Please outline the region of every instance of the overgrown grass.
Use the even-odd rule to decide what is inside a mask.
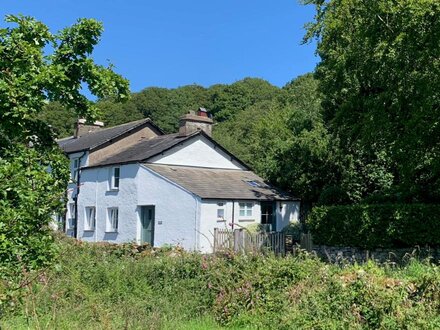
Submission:
[[[16,310],[5,315],[0,323],[3,329],[216,329],[222,328],[309,329],[440,329],[440,268],[428,261],[413,260],[403,267],[370,263],[362,265],[348,265],[344,267],[326,264],[305,254],[294,257],[279,258],[272,256],[242,256],[230,254],[221,256],[205,256],[176,249],[153,251],[149,249],[142,251],[129,246],[92,245],[63,239],[59,243],[62,252],[57,263],[52,269],[40,274],[37,281],[28,286],[26,297]]]

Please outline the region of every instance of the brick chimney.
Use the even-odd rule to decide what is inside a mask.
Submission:
[[[179,121],[179,136],[186,136],[191,134],[197,131],[203,130],[207,135],[212,136],[212,129],[213,121],[205,108],[199,108],[197,112],[191,111],[187,114],[181,117]]]
[[[84,135],[94,132],[101,129],[103,126],[104,128],[104,123],[99,121],[96,121],[92,124],[87,124],[86,119],[78,119],[78,120],[75,125],[74,137],[77,138]]]

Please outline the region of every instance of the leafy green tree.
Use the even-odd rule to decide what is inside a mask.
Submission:
[[[53,255],[52,237],[49,226],[53,212],[63,212],[63,199],[69,176],[68,162],[54,142],[55,134],[44,120],[40,117],[48,102],[58,102],[59,106],[54,106],[53,112],[63,116],[65,109],[73,109],[76,115],[93,120],[96,115],[96,106],[79,92],[83,83],[87,84],[91,92],[101,98],[114,97],[118,100],[124,100],[128,94],[128,82],[108,68],[95,64],[90,56],[102,33],[102,24],[92,19],[83,19],[56,34],[52,34],[44,24],[30,17],[16,16],[6,16],[7,27],[0,29],[0,242],[0,304],[13,303],[12,295],[25,285],[24,279],[31,271],[47,265]]]
[[[214,85],[209,89],[210,99],[210,109],[216,121],[221,122],[232,117],[241,111],[261,101],[273,99],[279,93],[279,89],[263,79],[253,78],[246,78],[230,85]]]
[[[60,138],[71,136],[73,132],[73,128],[77,118],[74,111],[68,109],[60,104],[61,103],[56,101],[47,103],[39,114],[38,112],[37,118],[49,125],[52,129],[55,135]]]
[[[296,79],[285,86],[272,100],[259,102],[239,112],[232,118],[217,125],[214,131],[214,137],[222,144],[244,161],[251,165],[260,175],[302,199],[305,204],[310,204],[317,201],[322,189],[328,185],[337,181],[339,172],[332,140],[323,122],[321,111],[321,99],[317,90],[318,84],[311,74],[307,74]]]
[[[342,183],[354,202],[372,194],[395,195],[402,201],[440,202],[440,127],[438,123],[440,112],[440,2],[436,0],[379,0],[375,1],[357,0],[308,0],[304,3],[315,5],[317,18],[309,27],[306,39],[316,38],[318,42],[317,52],[321,59],[316,71],[323,97],[323,108],[325,119],[335,140],[340,141],[339,147],[346,156],[345,163],[346,171]]]

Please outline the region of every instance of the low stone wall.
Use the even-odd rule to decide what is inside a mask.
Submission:
[[[346,262],[351,263],[357,262],[358,263],[366,262],[368,260],[373,260],[380,263],[390,262],[399,263],[403,263],[414,257],[422,259],[428,258],[428,257],[435,261],[440,261],[440,249],[438,248],[421,247],[407,248],[385,249],[380,249],[368,250],[350,247],[337,247],[321,245],[313,245],[312,252],[317,254],[321,258],[326,261],[333,263],[342,263]]]

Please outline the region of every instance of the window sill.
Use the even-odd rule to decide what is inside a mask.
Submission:
[[[119,191],[119,188],[111,188],[107,191],[114,192],[115,192]]]
[[[217,219],[217,223],[224,223],[227,221],[224,219]]]
[[[96,230],[94,229],[84,229],[84,232],[93,232]]]
[[[255,219],[238,219],[239,222],[255,222]]]
[[[108,234],[113,234],[118,233],[117,229],[115,232],[115,230],[107,231],[106,229],[105,233]]]

